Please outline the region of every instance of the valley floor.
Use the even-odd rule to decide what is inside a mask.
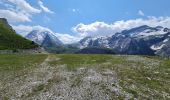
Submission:
[[[35,55],[0,55],[0,100],[107,100],[138,99],[142,100],[144,99],[165,100],[170,99],[170,60],[164,60],[158,57],[143,56],[109,55],[76,55],[72,54],[54,55],[44,55],[39,54]]]

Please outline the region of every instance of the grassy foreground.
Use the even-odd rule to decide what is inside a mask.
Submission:
[[[42,63],[45,59],[46,59],[47,55],[17,55],[19,54],[11,55],[7,55],[3,54],[5,55],[0,55],[0,72],[2,72],[6,71],[4,72],[8,71],[6,72],[11,71],[18,71],[32,67]]]
[[[150,99],[163,100],[170,99],[170,60],[164,60],[160,58],[156,57],[136,56],[102,55],[82,55],[63,54],[59,55],[0,55],[0,73],[1,77],[0,82],[0,99],[24,99],[41,99],[43,96],[43,99],[66,99],[64,100],[73,99],[97,99],[101,100],[120,99]],[[9,77],[13,72],[17,75]],[[9,89],[13,89],[13,91],[8,91]],[[17,90],[19,94],[15,94]],[[12,84],[8,83],[12,81]]]

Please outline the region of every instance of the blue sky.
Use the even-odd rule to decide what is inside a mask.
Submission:
[[[53,30],[57,32],[64,33],[71,33],[70,29],[74,26],[80,23],[84,23],[87,24],[92,23],[96,21],[103,21],[107,23],[112,23],[115,21],[121,20],[125,20],[143,17],[138,14],[139,9],[140,10],[144,13],[149,16],[166,16],[170,15],[170,11],[169,7],[170,1],[168,0],[119,0],[44,0],[44,5],[45,3],[49,8],[50,9],[56,13],[52,14],[44,14],[38,15],[34,18],[35,24],[39,24],[48,27]],[[36,4],[35,0],[27,0],[32,4]],[[47,20],[47,16],[48,17],[49,21],[41,21],[43,20]]]
[[[116,32],[114,31],[119,31],[117,27],[124,29],[133,27],[147,23],[148,23],[154,20],[154,25],[159,23],[163,26],[165,21],[169,22],[170,10],[169,8],[170,0],[0,0],[0,17],[6,17],[9,21],[12,26],[20,33],[24,35],[33,29],[29,27],[39,26],[53,30],[51,31],[61,34],[70,35],[70,38],[74,38],[76,36],[87,36],[87,34],[94,34],[98,35],[103,34],[108,34],[105,31],[109,33]],[[128,23],[135,23],[135,25],[133,26]],[[113,28],[115,24],[117,25],[115,30]],[[144,23],[139,21],[144,21]],[[128,26],[124,26],[127,24]],[[116,22],[121,21],[123,22]]]

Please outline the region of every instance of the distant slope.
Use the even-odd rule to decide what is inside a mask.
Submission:
[[[38,45],[33,42],[28,40],[17,34],[16,33],[8,23],[6,19],[2,18],[0,18],[0,50],[4,50],[6,49],[10,50],[17,49],[30,49],[38,47]]]
[[[82,49],[77,52],[77,53],[82,54],[115,54],[113,50],[108,48],[102,48],[92,47],[89,47]]]

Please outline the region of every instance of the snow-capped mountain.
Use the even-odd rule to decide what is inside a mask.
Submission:
[[[120,33],[123,34],[127,36],[136,37],[142,36],[147,37],[147,36],[156,35],[164,34],[167,32],[164,32],[164,28],[160,26],[154,27],[152,27],[145,25],[138,27],[130,29],[131,30],[125,30]]]
[[[39,30],[34,30],[30,32],[26,37],[28,39],[35,42],[40,45],[44,47],[53,47],[63,45],[63,44],[57,37],[56,35],[55,37],[55,34],[49,31]]]
[[[99,47],[109,48],[109,44],[108,46],[109,42],[108,39],[109,41],[109,37],[103,37],[105,36],[101,37],[85,37],[84,39],[80,40],[79,45],[80,43],[79,47],[82,48],[94,46]]]
[[[125,30],[119,33],[117,33],[113,35],[110,37],[87,37],[83,39],[79,42],[79,48],[94,47],[109,48],[115,51],[115,53],[124,54],[142,54],[153,55],[155,54],[162,55],[166,52],[168,52],[170,51],[166,48],[170,48],[170,29],[161,27],[161,26],[154,27],[150,27],[150,26],[145,25],[139,27],[133,28],[129,30]]]
[[[115,53],[120,54],[130,54],[149,55],[153,55],[170,56],[170,29],[159,26],[155,27],[151,27],[146,25],[143,26],[142,26],[134,28],[128,30],[124,30],[121,32],[117,33],[113,33],[113,35],[111,36],[91,37],[86,37],[81,40],[77,43],[73,45],[73,47],[77,47],[80,49],[85,50],[89,50],[89,49],[83,49],[91,47],[90,48],[90,51],[93,47],[100,49],[98,48],[108,48],[114,51]],[[31,40],[35,42],[44,47],[55,47],[63,45],[63,43],[59,40],[55,34],[49,31],[34,30],[27,35],[26,38]],[[82,51],[85,52],[87,51]]]

